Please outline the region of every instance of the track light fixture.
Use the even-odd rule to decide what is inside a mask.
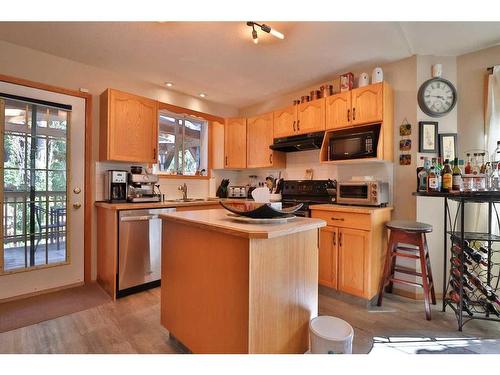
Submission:
[[[258,42],[258,37],[256,29],[255,31],[255,26],[259,27],[261,30],[274,36],[280,39],[284,39],[286,37],[282,33],[276,30],[265,24],[260,24],[256,22],[252,21],[248,21],[246,26],[252,27],[252,38],[255,44],[259,43]]]

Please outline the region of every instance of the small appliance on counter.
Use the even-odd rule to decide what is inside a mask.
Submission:
[[[152,174],[148,174],[128,173],[128,188],[127,201],[136,203],[139,202],[161,202],[161,194],[155,192],[155,186],[159,179],[158,175]]]
[[[227,198],[228,194],[228,191],[229,179],[222,179],[222,180],[216,192],[216,197],[221,198]]]
[[[127,201],[127,171],[121,170],[108,170],[105,175],[104,197],[108,202],[113,203],[119,203]]]
[[[338,182],[337,187],[337,196],[336,203],[341,204],[365,206],[386,206],[389,202],[389,183],[373,180],[366,180],[362,181],[354,180],[343,182]]]
[[[229,186],[227,191],[228,191],[227,197],[230,198],[241,198],[245,199],[248,198],[249,194],[249,186]]]

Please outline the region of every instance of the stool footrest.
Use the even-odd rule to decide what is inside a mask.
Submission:
[[[398,246],[397,245],[396,250],[409,251],[413,252],[417,252],[420,250],[417,248],[412,248],[404,246]]]
[[[396,251],[395,250],[392,254],[393,258],[394,256],[407,258],[414,259],[419,259],[421,258],[417,255],[412,254],[400,253]]]
[[[397,272],[406,274],[416,276],[422,277],[422,274],[412,269],[399,266],[397,267],[395,267],[394,271]]]
[[[406,280],[395,278],[390,278],[390,281],[398,283],[400,283],[408,285],[417,287],[421,287],[422,289],[423,285],[422,284]]]

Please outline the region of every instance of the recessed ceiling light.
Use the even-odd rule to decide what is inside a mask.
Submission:
[[[199,96],[203,98],[204,98],[208,95],[204,93],[200,93]]]
[[[174,84],[171,82],[165,82],[165,85],[168,87],[172,87]]]

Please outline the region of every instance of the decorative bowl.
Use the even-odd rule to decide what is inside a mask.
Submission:
[[[231,212],[235,214],[247,217],[264,219],[265,218],[286,217],[290,217],[295,212],[301,208],[303,204],[301,203],[292,207],[286,208],[280,210],[272,207],[270,203],[244,202],[226,202],[220,201],[219,203],[226,209]]]

